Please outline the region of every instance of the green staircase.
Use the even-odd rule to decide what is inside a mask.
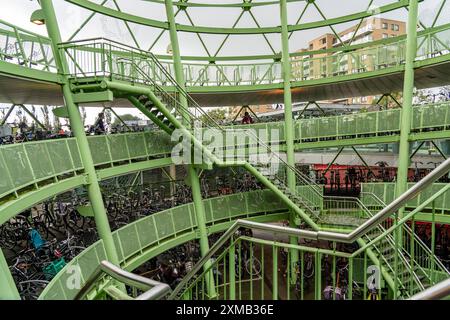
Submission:
[[[233,166],[242,166],[273,192],[314,231],[320,230],[320,224],[325,222],[322,216],[324,212],[323,204],[331,200],[323,197],[321,188],[295,168],[287,164],[272,148],[262,141],[251,131],[241,130],[239,134],[244,135],[247,146],[263,150],[269,163],[276,163],[282,170],[275,170],[260,161],[253,161],[247,157],[241,158],[234,155],[215,153],[195,137],[192,129],[195,123],[201,123],[202,128],[215,130],[225,138],[227,130],[223,128],[207,114],[187,92],[179,85],[159,62],[153,54],[139,50],[139,54],[132,59],[122,57],[133,55],[111,50],[103,52],[110,65],[120,62],[120,73],[108,73],[97,88],[111,90],[121,96],[125,96],[141,111],[163,130],[170,134],[177,128],[191,139],[194,149],[200,150],[203,156],[213,164],[220,167]],[[420,254],[427,256],[432,268],[431,272],[417,260],[415,255],[406,251],[402,244],[391,233],[368,248],[374,261],[378,263],[388,284],[398,297],[407,298],[436,283],[435,271],[448,275],[447,271],[427,247],[416,237],[409,237],[412,246],[420,248]],[[341,215],[341,220],[358,213],[358,220],[353,219],[354,225],[365,221],[374,215],[357,199],[335,199],[333,201],[351,202],[354,207],[348,208],[344,212],[329,207],[327,212]],[[362,246],[371,242],[386,231],[395,219],[394,215],[362,236],[357,242]],[[149,76],[154,73],[154,68],[158,68],[158,72],[165,80],[166,85],[175,91],[168,92]],[[296,185],[300,187],[293,189],[288,187],[287,179],[288,173],[296,177]],[[400,234],[411,235],[410,231],[403,225]],[[83,80],[78,77],[76,81],[78,85]],[[89,90],[96,90],[96,86],[90,86]]]

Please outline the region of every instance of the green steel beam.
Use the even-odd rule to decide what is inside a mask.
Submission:
[[[26,193],[21,195],[17,198],[0,205],[0,226],[18,214],[33,206],[61,193],[72,190],[86,183],[86,178],[83,174],[75,177],[68,178]]]
[[[130,22],[146,26],[164,29],[169,29],[169,23],[146,18],[112,9],[92,2],[87,0],[65,0],[68,2],[89,10]],[[248,34],[279,33],[282,27],[245,28],[225,28],[215,27],[193,26],[177,24],[176,31],[186,32],[212,34]],[[373,16],[375,12],[369,11],[364,11],[358,13],[331,19],[295,25],[288,26],[288,31],[298,31],[335,25],[361,19],[368,17]],[[402,0],[377,8],[376,14],[384,13],[396,10],[408,6],[408,0]]]
[[[431,141],[431,142],[441,156],[442,156],[446,161],[447,157],[444,153],[434,141]]]
[[[89,144],[86,136],[78,107],[74,101],[68,77],[68,72],[69,68],[64,51],[59,49],[58,44],[62,42],[58,24],[52,0],[41,0],[40,4],[44,13],[47,30],[49,36],[52,40],[52,48],[58,70],[63,81],[62,85],[62,89],[66,105],[69,115],[71,128],[77,140],[83,165],[88,178],[87,190],[94,213],[94,217],[99,236],[103,240],[108,260],[114,264],[119,265],[119,261],[115,245],[111,231],[96,173]]]
[[[56,84],[61,84],[61,77],[54,73],[48,71],[44,71],[30,68],[26,67],[16,64],[7,62],[0,60],[0,74],[10,77],[24,79],[28,79],[32,81],[38,82],[42,82]]]
[[[417,51],[417,31],[418,9],[418,0],[410,0],[408,17],[406,50],[404,83],[403,94],[403,104],[401,116],[401,124],[400,137],[399,152],[398,167],[396,185],[396,195],[403,194],[407,189],[408,170],[410,163],[409,148],[410,144],[409,139],[412,120],[412,111],[414,83],[414,63]],[[400,209],[398,213],[399,218],[401,219],[403,215],[403,209]]]
[[[16,105],[14,103],[9,109],[5,116],[1,121],[0,124],[0,126],[3,126],[6,122],[9,117],[14,109]]]
[[[294,130],[291,87],[291,62],[289,54],[289,42],[288,19],[287,3],[286,0],[280,0],[280,4],[281,36],[282,58],[283,95],[284,105],[284,120],[285,124],[284,131],[286,143],[286,151],[287,163],[291,168],[295,168],[294,134]],[[297,250],[290,250],[290,264],[291,283],[287,285],[295,284],[297,280],[297,275],[295,271],[299,257]],[[287,176],[287,187],[291,190],[296,190],[296,176],[294,171],[288,168],[285,168]],[[289,222],[291,227],[296,227],[297,215],[295,211],[291,211]],[[290,237],[290,244],[298,244],[298,239],[294,237]]]
[[[112,102],[114,98],[112,91],[108,90],[104,90],[106,91],[92,92],[86,92],[73,94],[74,103],[79,104],[89,103],[102,102]]]
[[[3,253],[2,249],[0,247],[0,300],[20,300],[20,296],[6,260]]]
[[[42,129],[47,130],[46,126],[41,122],[39,120],[34,114],[25,107],[25,105],[21,104],[20,105],[16,105],[20,107],[34,120]]]
[[[180,87],[179,98],[182,109],[180,113],[184,113],[183,119],[184,123],[183,124],[189,128],[190,124],[190,116],[188,112],[189,106],[187,99],[184,93],[186,90],[185,78],[184,77],[177,32],[177,26],[174,13],[172,0],[166,0],[165,2],[166,14],[169,25],[169,31],[173,55],[173,60],[175,71],[175,78]],[[209,244],[206,226],[206,214],[204,204],[202,198],[200,182],[197,171],[192,164],[187,164],[187,170],[188,178],[190,183],[195,210],[198,228],[200,235],[200,249],[202,256],[207,254],[209,250]],[[215,297],[216,293],[213,274],[211,271],[207,280],[207,292],[210,297]],[[211,260],[204,265],[205,270],[210,268],[212,263]]]

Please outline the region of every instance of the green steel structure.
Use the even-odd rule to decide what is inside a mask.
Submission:
[[[372,0],[364,10],[339,17],[327,18],[319,0],[236,1],[212,2],[145,0],[159,7],[165,15],[161,21],[122,10],[119,1],[66,0],[64,4],[90,13],[71,36],[63,39],[60,19],[53,0],[40,0],[31,20],[45,26],[48,36],[33,33],[0,20],[0,102],[13,105],[1,123],[5,123],[14,107],[29,104],[64,106],[60,110],[69,120],[73,138],[0,146],[0,225],[5,224],[22,212],[54,196],[84,186],[100,239],[67,264],[45,288],[39,299],[76,299],[85,284],[90,289],[81,296],[88,299],[135,299],[140,295],[125,293],[123,285],[133,285],[109,274],[96,277],[99,266],[106,260],[126,271],[133,271],[161,253],[195,239],[200,243],[201,259],[166,299],[321,299],[325,281],[321,266],[326,260],[330,267],[331,283],[338,283],[341,274],[337,266],[344,260],[347,283],[346,299],[367,299],[368,266],[378,267],[380,279],[375,293],[391,299],[407,299],[449,278],[450,273],[435,254],[434,241],[429,247],[415,234],[416,222],[432,222],[432,237],[436,237],[435,224],[450,224],[449,184],[440,184],[436,181],[450,170],[449,159],[419,183],[409,186],[407,181],[412,143],[439,140],[445,147],[450,141],[450,103],[444,102],[413,106],[414,87],[420,89],[448,85],[450,73],[450,23],[447,0],[439,1],[429,26],[419,19],[421,7],[430,0],[398,0],[375,8]],[[189,142],[181,164],[186,165],[193,202],[147,216],[112,232],[99,183],[118,176],[172,166],[175,161],[172,154],[177,141],[170,137],[179,132]],[[360,198],[324,196],[323,188],[296,168],[295,153],[308,150],[374,144],[398,144],[398,171],[395,183],[363,183]],[[79,108],[87,104],[102,106],[108,102],[114,107],[137,108],[159,128],[149,132],[86,136]],[[373,95],[387,95],[395,91],[402,91],[401,108],[353,114],[294,120],[292,103]],[[224,127],[209,116],[204,107],[266,103],[284,103],[284,121]],[[262,190],[203,199],[199,177],[201,170],[243,168],[266,188]],[[363,43],[354,43],[354,38],[365,19],[393,12],[406,12],[408,18],[406,35]],[[337,38],[336,46],[324,50],[294,52],[289,42],[295,33],[328,28]],[[121,22],[132,40],[129,44],[97,35],[84,38],[80,36],[95,15]],[[219,54],[229,37],[261,36],[271,50],[269,54],[229,56]],[[232,27],[195,25],[188,12],[195,9],[234,10],[241,13]],[[0,249],[0,299],[21,299],[2,251]],[[182,32],[197,37],[207,56],[183,55]],[[254,14],[257,9],[269,7],[276,10],[279,20],[276,26],[261,26]],[[150,46],[144,45],[133,31],[133,26],[158,29],[159,35]],[[166,31],[170,36],[170,54],[154,54],[154,46]],[[356,23],[357,27],[350,41],[343,41],[335,29],[345,23]],[[205,35],[225,36],[215,53],[206,44]],[[81,271],[81,287],[67,287],[74,266]],[[198,136],[211,133],[224,144],[212,147]],[[290,22],[289,11],[298,4],[304,4],[296,23]],[[280,169],[272,171],[262,159],[255,161],[253,156],[261,152]],[[243,15],[249,15],[257,27],[237,27]],[[226,232],[211,248],[207,237],[217,232]],[[252,228],[253,236],[236,236],[239,227]],[[314,10],[319,17],[315,22],[306,18],[308,10]],[[289,220],[289,227],[278,227],[272,223]],[[190,24],[178,23],[181,13],[185,14]],[[276,52],[270,40],[278,39],[280,52]],[[250,248],[250,257],[242,257],[243,247]],[[353,245],[351,253],[343,247]],[[201,162],[192,162],[200,154]]]

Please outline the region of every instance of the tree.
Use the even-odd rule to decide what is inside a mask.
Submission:
[[[125,114],[120,116],[120,118],[124,121],[134,121],[143,120],[137,116],[135,116],[131,114]],[[116,117],[115,118],[112,124],[115,125],[117,125],[122,124],[120,120]]]
[[[46,105],[45,105],[40,108],[44,118],[44,124],[47,129],[51,129],[50,119],[48,106]]]
[[[220,108],[216,108],[207,112],[203,115],[200,118],[201,121],[206,123],[210,122],[210,119],[212,119],[217,122],[221,122],[226,119],[226,109]]]

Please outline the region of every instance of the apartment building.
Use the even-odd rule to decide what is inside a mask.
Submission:
[[[406,33],[406,23],[402,21],[372,17],[339,33],[338,32],[339,40],[334,33],[328,33],[320,36],[310,41],[307,49],[301,49],[296,52],[314,51],[325,50],[344,45],[342,44],[354,45],[398,36]],[[321,78],[332,75],[334,76],[351,72],[355,72],[363,68],[375,65],[380,62],[370,60],[374,57],[370,54],[358,54],[355,61],[355,55],[340,55],[332,53],[321,53],[310,55],[302,55],[293,59],[297,60],[293,63],[293,76],[299,80],[303,80],[313,78]],[[371,104],[375,97],[358,97],[332,102],[363,103]],[[397,52],[391,52],[390,55],[395,55]]]

